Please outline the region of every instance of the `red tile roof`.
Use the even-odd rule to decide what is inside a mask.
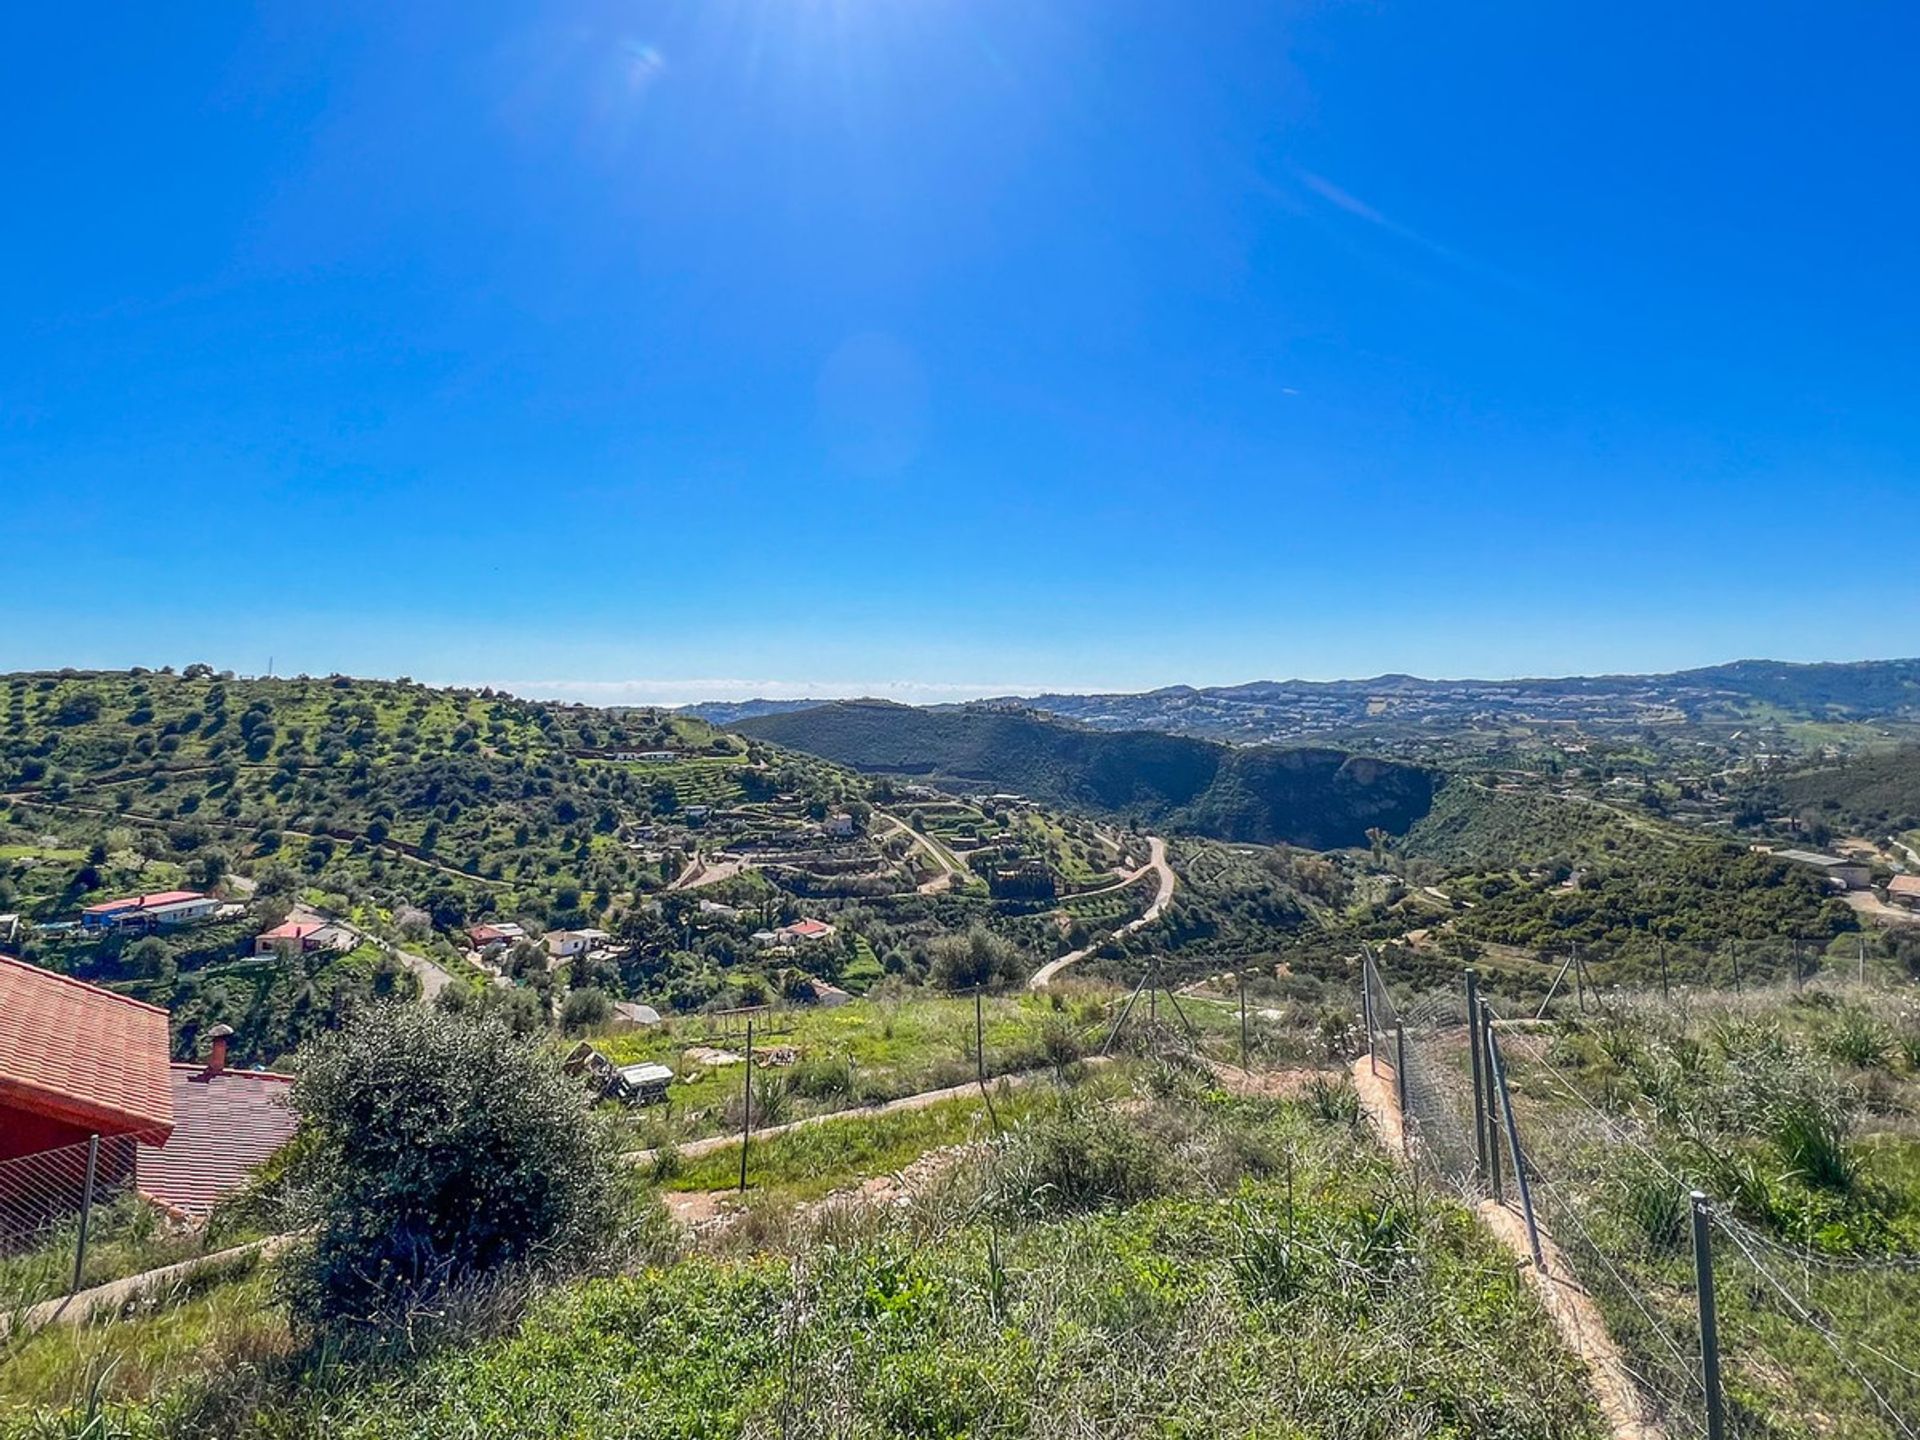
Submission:
[[[169,1032],[167,1011],[5,956],[0,956],[0,1103],[106,1135],[130,1134],[164,1140],[174,1125],[174,1113],[169,1075]]]
[[[266,1072],[226,1070],[211,1076],[203,1065],[185,1064],[171,1066],[171,1083],[176,1122],[172,1137],[161,1147],[139,1147],[136,1184],[143,1195],[173,1211],[196,1219],[207,1214],[218,1201],[236,1192],[293,1135],[298,1119],[286,1103],[292,1077]]]
[[[207,899],[201,892],[174,890],[112,900],[86,907],[83,914],[107,914],[129,909],[142,909],[185,901]]]
[[[1920,876],[1904,874],[1891,877],[1888,888],[1890,894],[1920,896]]]
[[[303,940],[323,928],[322,922],[313,921],[307,922],[289,920],[274,928],[262,933],[258,938],[268,940]]]
[[[815,919],[804,919],[785,927],[784,932],[796,936],[809,938],[832,933],[835,927]]]

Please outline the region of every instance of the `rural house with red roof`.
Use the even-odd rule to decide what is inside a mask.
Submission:
[[[297,954],[321,950],[348,950],[353,948],[353,937],[335,924],[316,919],[291,919],[256,936],[253,949],[256,956],[271,955],[283,946]]]
[[[291,1076],[227,1068],[230,1028],[219,1024],[210,1031],[211,1053],[207,1063],[170,1064],[169,1018],[166,1010],[0,955],[0,1235],[79,1207],[85,1187],[87,1141],[98,1135],[94,1192],[131,1188],[178,1218],[202,1221],[218,1201],[242,1188],[254,1171],[292,1137],[298,1119],[287,1105]]]
[[[100,902],[82,910],[81,922],[84,929],[153,928],[189,923],[210,917],[220,908],[219,900],[195,891],[175,890]]]
[[[5,956],[0,956],[0,1161],[80,1143],[92,1135],[134,1137],[152,1144],[164,1144],[174,1127],[167,1011]]]
[[[169,1025],[163,1009],[0,955],[0,1233],[19,1230],[79,1208],[87,1189],[89,1140],[100,1136],[92,1174],[96,1187],[118,1188],[132,1182],[138,1142],[163,1145],[174,1131],[175,1118],[169,1072]]]

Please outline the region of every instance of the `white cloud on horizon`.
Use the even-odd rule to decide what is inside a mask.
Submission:
[[[913,704],[942,703],[999,696],[1036,693],[1046,687],[964,682],[931,682],[894,679],[861,681],[722,678],[638,678],[615,680],[546,679],[538,680],[496,680],[483,683],[524,698],[572,701],[600,705],[676,706],[704,702],[813,699],[882,698]]]

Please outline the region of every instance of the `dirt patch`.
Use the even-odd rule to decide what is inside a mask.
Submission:
[[[669,1215],[678,1223],[689,1229],[700,1230],[724,1227],[734,1215],[733,1192],[707,1191],[663,1192],[660,1198]]]
[[[1534,1265],[1523,1216],[1496,1201],[1487,1198],[1476,1207],[1479,1218],[1512,1254],[1533,1285],[1566,1347],[1587,1365],[1593,1394],[1616,1440],[1665,1440],[1666,1430],[1646,1416],[1623,1357],[1590,1293],[1580,1284],[1562,1252],[1544,1231],[1539,1234],[1545,1271]]]
[[[1244,1070],[1239,1067],[1216,1063],[1212,1068],[1221,1088],[1232,1094],[1251,1097],[1288,1098],[1301,1094],[1313,1078],[1322,1072],[1309,1068],[1295,1068],[1265,1072]]]
[[[914,1195],[984,1149],[980,1141],[929,1150],[896,1172],[867,1178],[855,1186],[838,1190],[796,1208],[803,1214],[816,1214],[830,1209],[905,1206]],[[663,1192],[661,1199],[672,1219],[697,1235],[722,1233],[743,1217],[739,1191],[728,1191]]]
[[[984,1153],[984,1146],[977,1142],[937,1148],[924,1153],[898,1171],[882,1176],[870,1177],[852,1190],[836,1192],[815,1203],[815,1209],[835,1204],[904,1205],[919,1191],[954,1169],[968,1158]]]
[[[1392,1065],[1386,1061],[1376,1062],[1362,1056],[1353,1062],[1351,1072],[1363,1111],[1384,1143],[1393,1151],[1405,1153],[1405,1135]]]

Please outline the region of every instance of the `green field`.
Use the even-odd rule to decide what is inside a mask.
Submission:
[[[758,1072],[785,1086],[786,1119],[835,1110],[963,1083],[974,1076],[975,1006],[971,999],[928,996],[905,1001],[862,1001],[835,1008],[786,1008],[756,1016],[755,1047],[791,1047],[799,1057],[793,1065]],[[656,1028],[611,1037],[595,1043],[620,1065],[653,1060],[676,1070],[669,1112],[649,1112],[645,1134],[661,1139],[690,1138],[731,1128],[742,1082],[742,1066],[704,1064],[687,1056],[689,1046],[708,1046],[738,1054],[745,1041],[745,1017],[688,1017],[671,1018]],[[1049,1030],[1057,1031],[1077,1045],[1096,1043],[1113,993],[1092,992],[1056,1010],[1051,999],[1026,995],[988,997],[983,1004],[986,1070],[990,1076],[1044,1065]]]

